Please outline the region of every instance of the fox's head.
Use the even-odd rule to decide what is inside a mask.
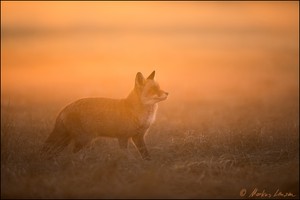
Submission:
[[[155,71],[154,71],[145,79],[141,72],[138,72],[135,79],[135,91],[138,95],[139,96],[142,103],[142,104],[147,105],[152,105],[156,103],[167,99],[168,93],[162,90],[161,90],[159,85],[154,79],[155,75]]]

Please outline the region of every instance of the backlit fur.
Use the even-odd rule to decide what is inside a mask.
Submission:
[[[42,152],[49,157],[56,155],[61,151],[72,141],[74,141],[74,152],[78,151],[88,144],[94,139],[100,136],[118,138],[120,147],[123,149],[127,149],[128,140],[131,138],[141,155],[145,159],[149,159],[150,157],[144,142],[144,136],[155,119],[157,108],[157,103],[166,99],[169,94],[160,89],[159,84],[154,80],[155,72],[154,70],[146,80],[139,71],[136,76],[134,89],[130,93],[127,98],[123,99],[93,98],[86,98],[78,100],[65,107],[57,117],[54,129],[47,139],[43,147]]]

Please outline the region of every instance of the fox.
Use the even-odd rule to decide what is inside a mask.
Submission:
[[[58,115],[56,119],[54,128],[46,140],[41,150],[43,154],[51,158],[58,155],[61,151],[73,141],[73,153],[76,153],[89,144],[96,138],[103,137],[117,138],[119,146],[122,150],[127,150],[128,143],[131,139],[143,160],[152,160],[145,144],[145,136],[155,119],[158,106],[158,103],[167,99],[168,93],[161,89],[159,84],[155,80],[155,70],[146,78],[139,71],[136,75],[133,89],[126,98],[121,99],[101,98],[83,98],[75,101],[65,107]]]

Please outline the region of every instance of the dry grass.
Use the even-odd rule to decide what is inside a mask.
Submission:
[[[8,2],[1,2],[1,198],[240,198],[240,189],[247,189],[246,198],[257,187],[258,192],[273,193],[278,189],[283,193],[290,192],[299,197],[299,2],[126,2],[33,2]],[[145,140],[152,157],[152,161],[142,161],[134,147],[130,145],[132,157],[125,155],[119,148],[116,139],[101,138],[84,150],[76,154],[72,154],[69,147],[54,161],[44,161],[37,153],[53,128],[56,117],[62,108],[76,99],[91,96],[100,96],[113,98],[126,96],[134,83],[134,76],[139,71],[146,76],[155,69],[161,88],[170,93],[169,99],[160,104],[156,121]]]
[[[231,198],[240,198],[240,190],[245,187],[249,193],[255,188],[273,193],[278,189],[283,192],[291,192],[299,197],[299,115],[298,94],[288,94],[275,98],[256,99],[235,98],[219,101],[184,101],[171,99],[161,104],[158,113],[157,120],[151,129],[146,142],[153,159],[149,161],[142,161],[133,145],[129,147],[134,157],[128,157],[120,151],[116,140],[101,138],[88,148],[76,154],[72,154],[69,148],[54,161],[47,161],[40,159],[37,152],[53,127],[56,116],[59,111],[67,102],[63,100],[55,103],[43,101],[38,102],[2,102],[1,119],[1,198],[218,198],[222,197]]]

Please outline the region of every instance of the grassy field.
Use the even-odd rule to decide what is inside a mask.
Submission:
[[[1,198],[222,198],[281,197],[286,194],[299,196],[299,2],[235,2],[82,2],[32,2],[1,2]],[[152,159],[148,162],[141,159],[134,145],[130,144],[130,157],[120,150],[116,139],[100,138],[81,152],[73,154],[70,145],[55,161],[44,160],[39,157],[39,150],[52,130],[58,113],[68,104],[80,98],[91,97],[125,98],[133,87],[135,74],[140,71],[146,77],[149,73],[156,69],[156,79],[164,90],[170,94],[167,100],[159,104],[156,120],[145,139]]]
[[[258,100],[239,97],[232,97],[222,101],[202,100],[175,100],[171,98],[160,105],[156,121],[146,138],[146,142],[153,159],[149,161],[142,161],[134,146],[130,145],[131,158],[125,155],[119,149],[116,139],[100,138],[87,148],[76,154],[72,154],[69,147],[54,161],[45,161],[39,157],[38,152],[43,142],[52,129],[56,116],[67,100],[57,100],[53,102],[26,100],[28,101],[2,102],[1,109],[1,198],[160,198],[216,198],[221,197],[240,198],[240,192],[244,187],[247,191],[245,198],[256,188],[261,192],[274,194],[278,188],[283,193],[291,192],[299,198],[299,116],[298,93],[285,92],[285,94],[265,97]]]

